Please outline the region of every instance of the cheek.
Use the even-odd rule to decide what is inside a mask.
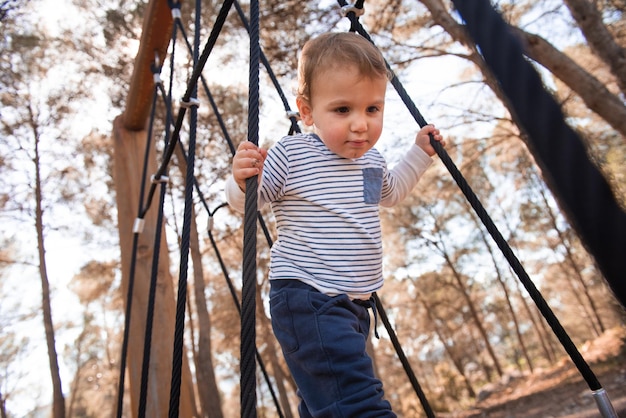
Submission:
[[[372,132],[373,136],[378,136],[382,133],[383,127],[383,123],[382,118],[381,118],[370,125],[370,131]]]

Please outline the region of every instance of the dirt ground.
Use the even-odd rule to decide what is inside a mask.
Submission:
[[[535,417],[548,418],[554,417],[583,418],[610,416],[602,415],[591,390],[569,358],[565,358],[549,370],[534,371],[535,373],[508,379],[508,383],[495,385],[483,389],[478,402],[469,410],[442,415],[438,417],[457,418],[531,418]],[[618,328],[607,331],[599,338],[584,345],[580,351],[608,395],[610,402],[618,417],[626,418],[626,328]]]

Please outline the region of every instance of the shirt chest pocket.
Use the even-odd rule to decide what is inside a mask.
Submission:
[[[378,204],[381,199],[382,183],[383,169],[376,167],[374,168],[363,168],[363,184],[364,202],[367,204]]]

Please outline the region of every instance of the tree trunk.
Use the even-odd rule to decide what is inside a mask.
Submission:
[[[565,250],[565,258],[570,265],[574,277],[568,281],[572,288],[572,292],[582,308],[583,308],[586,316],[590,323],[591,327],[598,336],[606,330],[590,292],[589,288],[581,274],[581,269],[575,259],[570,248],[570,245],[563,232],[559,227],[555,216],[549,204],[544,190],[538,186],[538,191],[546,209],[552,228],[557,232],[559,239]],[[577,290],[573,284],[574,279],[580,284],[591,313],[588,312],[587,305],[581,299]],[[568,272],[564,272],[569,276]]]
[[[514,330],[524,358],[526,361],[531,373],[533,372],[533,364],[521,333],[519,322],[517,315],[514,309],[509,291],[502,275],[492,248],[489,243],[484,231],[480,226],[476,217],[470,210],[470,216],[476,225],[483,243],[491,258],[494,268],[497,280],[503,292],[508,311],[514,324]]]
[[[35,174],[35,193],[36,207],[35,216],[37,239],[39,262],[39,270],[42,288],[42,308],[49,364],[52,382],[53,396],[53,418],[65,418],[65,401],[62,389],[58,360],[55,344],[55,334],[51,310],[50,288],[45,257],[45,246],[43,229],[42,184],[40,169],[39,146],[39,135],[35,126],[33,130],[35,141],[34,145],[35,158],[34,156]]]
[[[529,319],[533,325],[537,338],[541,345],[547,360],[551,363],[556,362],[556,352],[552,338],[553,333],[548,330],[545,320],[542,315],[538,313],[538,318],[535,317],[531,308],[523,294],[519,283],[517,286],[520,300],[527,314]]]
[[[164,231],[159,246],[162,255],[159,259],[154,318],[152,337],[146,412],[146,416],[153,417],[168,416],[173,356],[173,348],[175,317],[175,300],[166,238]],[[132,252],[133,232],[133,225],[138,212],[143,161],[147,139],[146,131],[130,131],[125,129],[122,116],[118,116],[113,123],[114,155],[114,177],[115,181],[122,268],[122,292],[126,300]],[[139,236],[132,301],[132,308],[129,334],[128,369],[132,416],[138,413],[147,307],[150,283],[154,241],[156,232],[157,210],[149,210],[145,217],[145,226]],[[186,356],[183,356],[183,368],[179,410],[179,416],[183,418],[195,416],[195,407],[191,375]],[[151,146],[148,159],[148,176],[156,171],[156,158],[154,146]]]
[[[7,418],[6,405],[6,403],[1,391],[0,392],[0,418]]]
[[[590,110],[594,111],[624,137],[626,137],[626,107],[619,97],[611,93],[605,85],[570,58],[540,36],[528,33],[516,27],[512,27],[523,44],[525,54],[545,67],[556,77],[566,84],[570,89],[578,94]]]
[[[470,397],[474,398],[476,397],[476,393],[472,385],[470,380],[466,374],[461,362],[454,353],[447,342],[449,338],[443,335],[444,331],[440,329],[438,322],[433,316],[431,307],[427,304],[426,299],[418,295],[416,297],[418,301],[424,308],[430,323],[433,327],[433,330],[441,342],[444,347],[444,350],[450,359],[454,367],[462,377],[466,388]]]
[[[447,254],[442,253],[447,265],[451,270],[457,284],[457,288],[466,302],[473,320],[484,342],[489,355],[499,376],[503,377],[503,371],[493,348],[489,340],[489,338],[474,304],[462,280],[460,275],[454,266]]]
[[[623,94],[626,95],[626,50],[618,44],[603,22],[601,13],[592,2],[585,0],[565,0],[564,2],[570,11],[586,39],[592,51],[609,66],[613,75],[616,77],[618,84]]]
[[[626,106],[617,96],[613,94],[598,80],[582,68],[578,64],[541,37],[526,32],[516,27],[510,26],[523,44],[526,55],[544,66],[580,96],[587,106],[601,117],[623,136],[626,137]],[[454,40],[463,44],[473,52],[468,57],[482,72],[486,82],[507,108],[515,120],[515,114],[484,61],[476,51],[475,45],[463,27],[451,16],[441,0],[421,0],[431,13],[436,24],[442,27]],[[518,122],[516,126],[522,126]]]

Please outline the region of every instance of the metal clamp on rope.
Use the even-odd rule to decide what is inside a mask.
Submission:
[[[185,101],[182,99],[181,98],[180,103],[181,107],[188,108],[190,108],[194,106],[199,108],[200,102],[197,98],[190,98],[189,101]]]
[[[350,4],[346,5],[341,8],[341,12],[343,17],[347,17],[349,13],[353,12],[357,17],[363,15],[365,11],[364,8],[360,8],[356,6],[354,5],[356,4]]]
[[[210,215],[208,219],[207,226],[207,231],[210,235],[213,228],[214,223],[214,219],[212,215]]]
[[[154,184],[163,183],[167,183],[169,180],[170,179],[166,176],[161,176],[158,178],[156,178],[156,175],[152,175],[151,178],[151,183]]]
[[[173,19],[176,20],[180,20],[182,15],[181,16],[180,2],[173,7],[171,9],[171,14]]]
[[[133,233],[142,233],[144,229],[145,224],[145,220],[141,218],[136,218],[133,225]]]
[[[291,110],[286,112],[286,115],[288,119],[294,118],[297,120],[301,120],[300,115],[301,114],[297,111],[291,111]]]
[[[154,63],[151,67],[151,69],[153,73],[153,80],[156,86],[157,85],[162,84],[162,81],[160,75],[161,68],[160,59],[158,51],[155,50],[155,56]]]

